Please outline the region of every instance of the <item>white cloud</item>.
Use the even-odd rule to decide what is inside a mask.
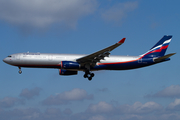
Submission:
[[[46,115],[56,115],[61,114],[61,110],[58,108],[47,108],[45,112]]]
[[[136,2],[127,2],[123,3],[119,3],[106,10],[102,13],[102,17],[105,21],[109,21],[116,22],[118,23],[122,21],[123,18],[127,17],[127,14],[132,11],[136,9],[138,5],[138,3]]]
[[[127,105],[129,104],[114,106],[111,104],[109,104],[103,101],[102,101],[97,104],[93,104],[89,105],[89,106],[86,112],[97,114],[125,114],[147,114],[151,113],[155,111],[159,111],[163,109],[163,107],[157,103],[153,102],[148,102],[144,104],[143,104],[140,102],[136,102],[132,105]],[[133,117],[135,117],[134,115]]]
[[[11,24],[19,26],[23,26],[43,28],[48,26],[54,23],[64,24],[69,27],[74,28],[76,25],[78,20],[82,17],[92,13],[96,10],[97,4],[96,0],[0,0],[0,19]]]
[[[180,115],[174,111],[167,111],[160,105],[154,102],[147,102],[143,104],[140,102],[136,102],[132,105],[120,105],[114,106],[111,104],[102,101],[96,104],[91,104],[87,109],[87,110],[73,114],[72,113],[71,109],[65,109],[64,111],[60,111],[62,110],[56,106],[56,108],[50,107],[52,108],[46,108],[46,109],[42,111],[38,108],[26,108],[20,109],[18,108],[7,110],[0,109],[0,119],[4,119],[9,120],[13,119],[14,120],[25,120],[23,119],[30,120],[57,120],[61,119],[66,120],[113,120],[162,120],[178,120],[180,119]],[[170,104],[170,105],[175,106],[179,105],[179,100],[174,100],[176,101]]]
[[[68,108],[64,110],[63,113],[67,115],[71,115],[73,113],[71,109]]]
[[[26,88],[27,89],[23,89],[19,96],[22,97],[26,98],[27,99],[31,99],[35,96],[38,96],[40,91],[41,91],[41,88],[36,87],[36,88],[30,90]]]
[[[159,110],[163,109],[163,107],[157,103],[153,102],[148,102],[144,104],[143,104],[140,102],[136,102],[132,105],[123,105],[119,107],[119,109],[121,113],[125,113],[128,114],[126,113],[130,114],[128,113],[137,114],[143,114],[150,113],[155,111],[159,111]]]
[[[97,104],[92,105],[94,104],[92,104],[90,105],[87,111],[89,112],[96,113],[108,113],[112,111],[114,109],[112,105],[107,103],[103,101],[102,101]]]
[[[169,104],[167,108],[169,110],[176,110],[180,111],[180,99],[175,99],[175,101]]]
[[[12,97],[4,97],[4,98],[0,100],[0,107],[4,108],[8,108],[12,107],[17,104],[22,104],[25,102],[23,100],[18,98]]]
[[[1,111],[0,114],[0,119],[3,120],[43,120],[43,118],[45,118],[44,120],[46,119],[48,115],[46,114],[42,114],[40,110],[35,108],[28,108],[26,109],[15,109],[7,111]],[[52,114],[51,116],[53,116]]]
[[[104,116],[100,115],[95,115],[97,116],[93,116],[87,120],[107,120]]]
[[[180,86],[178,85],[172,85],[168,87],[152,95],[148,95],[145,97],[168,97],[172,98],[176,97],[180,97]]]
[[[85,90],[77,88],[74,89],[70,91],[68,91],[61,93],[60,93],[54,96],[52,95],[48,97],[48,98],[43,101],[43,104],[46,105],[55,105],[66,104],[70,102],[71,101],[81,101],[87,99],[93,99],[93,95],[88,95],[88,94]]]
[[[167,113],[162,115],[161,115],[159,119],[162,120],[180,120],[180,115],[177,113]]]

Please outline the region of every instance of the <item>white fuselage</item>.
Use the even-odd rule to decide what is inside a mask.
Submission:
[[[18,54],[14,54],[10,55],[3,60],[5,62],[9,64],[14,66],[25,67],[29,67],[46,68],[56,68],[60,69],[61,63],[61,61],[72,61],[76,62],[76,59],[80,58],[86,55],[64,54],[58,54],[40,53],[16,53]],[[105,57],[104,60],[100,60],[100,62],[97,62],[96,65],[103,63],[109,63],[124,62],[136,60],[140,57],[138,56],[108,56],[110,57]]]

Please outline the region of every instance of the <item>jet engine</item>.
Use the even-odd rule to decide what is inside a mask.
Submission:
[[[59,75],[77,75],[78,72],[76,71],[72,71],[61,69],[59,69]]]
[[[61,61],[61,69],[79,69],[80,68],[80,64],[78,62],[68,61]]]

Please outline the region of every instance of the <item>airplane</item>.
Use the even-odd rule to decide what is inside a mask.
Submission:
[[[2,60],[4,61],[4,62],[11,65],[16,66],[19,68],[19,74],[22,74],[21,67],[38,68],[52,68],[59,69],[59,75],[77,75],[79,70],[85,72],[84,77],[84,78],[88,78],[90,82],[94,76],[94,72],[93,74],[92,71],[105,70],[126,70],[139,68],[152,65],[171,60],[168,58],[177,53],[173,53],[165,55],[165,53],[172,38],[172,36],[170,35],[164,35],[150,50],[143,54],[138,56],[110,56],[110,52],[122,44],[123,44],[126,38],[121,39],[120,41],[106,48],[96,52],[88,55],[66,54],[60,54],[38,53],[18,53],[10,55]]]

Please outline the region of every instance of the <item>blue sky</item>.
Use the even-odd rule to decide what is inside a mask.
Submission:
[[[179,53],[180,9],[179,7],[180,1],[176,0],[172,1],[166,0],[147,1],[143,0],[108,0],[104,1],[98,0],[42,0],[33,0],[29,1],[25,0],[10,0],[8,1],[0,0],[0,56],[1,60],[7,56],[14,53],[28,52],[55,53],[89,54],[111,45],[126,37],[125,43],[110,53],[113,55],[141,55],[151,48],[155,43],[165,35],[174,35],[166,53],[171,53],[176,52],[177,54],[171,57],[170,61],[139,69],[124,71],[99,71],[95,72],[95,76],[91,82],[83,78],[83,72],[79,72],[78,76],[59,76],[57,69],[48,69],[22,68],[23,73],[19,76],[17,67],[8,65],[0,61],[0,92],[0,119],[13,120],[57,120],[61,119],[66,120],[150,120],[180,120],[180,68],[178,51]]]

